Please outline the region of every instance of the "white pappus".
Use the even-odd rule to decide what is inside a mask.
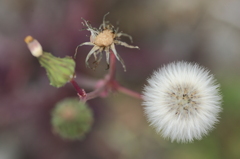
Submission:
[[[218,115],[221,110],[221,102],[222,98],[219,92],[219,87],[214,78],[209,72],[209,71],[195,63],[181,62],[174,62],[165,66],[154,72],[152,76],[148,80],[148,84],[144,87],[143,96],[144,101],[143,104],[146,116],[150,124],[151,125],[156,128],[157,132],[161,133],[164,138],[168,138],[172,141],[183,142],[191,142],[195,139],[199,140],[210,131],[218,120]]]

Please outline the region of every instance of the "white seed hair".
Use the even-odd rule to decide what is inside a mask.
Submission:
[[[154,72],[152,76],[148,80],[148,85],[144,86],[143,97],[144,101],[143,104],[146,116],[150,124],[151,125],[156,128],[157,132],[161,133],[164,138],[169,138],[172,142],[174,141],[186,143],[187,142],[191,142],[195,139],[199,140],[210,131],[218,120],[218,115],[221,110],[221,102],[222,98],[219,92],[219,87],[214,78],[209,72],[209,71],[197,64],[185,62],[174,62],[165,66]]]

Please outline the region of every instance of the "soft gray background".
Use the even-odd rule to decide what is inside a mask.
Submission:
[[[240,159],[240,153],[240,61],[240,0],[234,0],[104,0],[0,0],[0,159],[7,159],[134,159],[154,159],[158,158],[167,159]],[[178,144],[165,140],[149,126],[144,116],[141,101],[118,93],[112,95],[104,99],[99,98],[91,100],[88,105],[94,110],[95,121],[92,130],[83,141],[66,141],[53,134],[50,122],[50,115],[55,103],[64,98],[71,96],[76,97],[76,93],[70,84],[58,89],[50,86],[44,69],[40,67],[38,61],[31,55],[24,42],[25,36],[31,35],[40,41],[45,51],[51,52],[55,55],[61,57],[67,55],[72,56],[77,45],[83,42],[89,41],[89,31],[78,31],[82,28],[81,17],[90,21],[93,26],[97,27],[101,24],[103,15],[110,12],[106,19],[119,26],[122,31],[131,35],[134,41],[133,45],[138,45],[141,50],[125,48],[121,46],[115,47],[124,60],[128,71],[124,72],[119,62],[117,69],[117,79],[123,85],[136,91],[140,92],[152,72],[164,64],[174,61],[181,60],[196,62],[210,69],[220,83],[224,100],[220,122],[212,132],[202,140],[189,144]],[[95,72],[86,68],[84,64],[85,58],[91,47],[85,45],[79,49],[77,60],[77,73],[79,82],[84,75],[97,79],[104,77],[106,65],[104,58]],[[82,85],[86,90],[90,91],[89,87]],[[129,43],[128,39],[122,39]]]

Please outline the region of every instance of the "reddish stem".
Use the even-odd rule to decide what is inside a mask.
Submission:
[[[105,90],[106,94],[107,93],[111,91],[118,91],[130,96],[140,99],[142,99],[142,95],[138,93],[124,87],[119,85],[117,81],[115,80],[116,68],[116,59],[115,55],[114,55],[111,50],[110,55],[110,60],[109,73],[104,77],[106,78],[98,82],[99,85],[98,88],[97,88],[93,91],[86,94],[83,88],[82,90],[78,85],[73,79],[70,81],[78,93],[80,100],[85,101],[101,96],[102,92],[103,94]]]
[[[73,79],[71,80],[70,81],[70,82],[73,86],[77,92],[80,98],[81,99],[85,99],[86,95],[86,93],[84,89],[81,89],[74,79]]]
[[[93,91],[89,93],[87,93],[87,95],[85,99],[85,100],[89,100],[97,97],[101,95],[100,94],[104,91],[108,91],[109,87],[109,83],[110,85],[111,81],[113,81],[115,77],[116,67],[116,59],[115,55],[114,55],[111,50],[110,55],[110,61],[109,72],[105,77],[105,78],[102,82],[101,86],[96,89]]]
[[[114,54],[113,54],[111,50],[110,55],[110,64],[109,77],[109,81],[111,81],[115,79],[116,69],[116,58]]]

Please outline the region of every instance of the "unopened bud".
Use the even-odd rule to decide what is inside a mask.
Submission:
[[[70,57],[60,58],[56,57],[49,53],[45,52],[43,52],[42,47],[38,41],[31,36],[27,36],[24,41],[28,44],[27,45],[33,56],[37,57],[42,67],[43,67],[46,69],[48,77],[50,81],[50,85],[51,85],[55,87],[60,87],[64,85],[68,82],[74,77],[75,69],[75,61]]]
[[[55,87],[61,87],[71,80],[74,76],[75,70],[75,61],[70,57],[59,58],[52,55],[52,54],[45,52],[44,51],[43,55],[38,58],[41,65],[42,66],[46,69],[48,77],[50,81],[50,85],[54,86]]]
[[[53,128],[53,130],[63,138],[70,139],[82,139],[85,135],[91,128],[93,121],[93,115],[91,109],[84,103],[80,102],[78,98],[68,98],[63,100],[56,104],[56,106],[52,112],[52,117],[51,121]]]
[[[31,36],[27,36],[24,40],[26,42],[29,49],[33,56],[38,57],[40,57],[43,53],[42,47],[40,43],[35,39]]]

